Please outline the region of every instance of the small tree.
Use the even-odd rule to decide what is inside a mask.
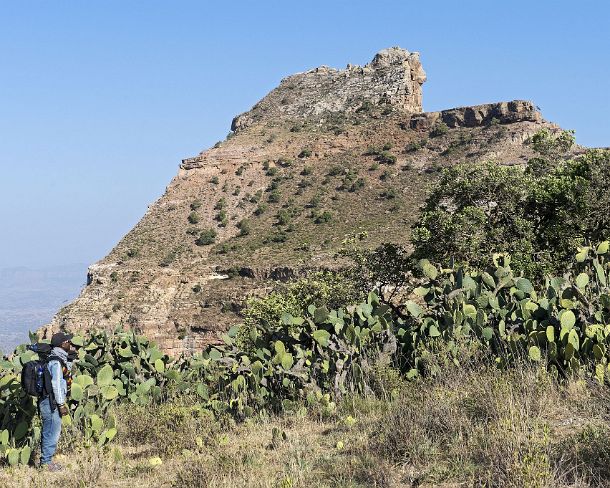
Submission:
[[[438,137],[447,134],[449,130],[449,128],[446,123],[445,123],[441,121],[436,124],[435,125],[430,132],[430,137]]]
[[[213,244],[217,235],[216,230],[209,228],[211,229],[206,229],[201,232],[199,236],[195,242],[196,245],[200,246],[204,246]]]
[[[194,225],[198,223],[200,219],[199,218],[198,214],[195,212],[191,212],[188,217],[188,221],[189,223]]]
[[[238,223],[238,227],[240,231],[239,236],[245,236],[251,233],[251,227],[250,223],[247,219],[243,219]]]

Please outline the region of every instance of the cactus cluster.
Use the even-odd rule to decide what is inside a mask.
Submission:
[[[560,376],[585,371],[602,383],[610,378],[609,354],[610,342],[610,243],[605,241],[598,245],[579,247],[573,270],[561,278],[547,278],[543,287],[536,288],[530,280],[513,272],[508,254],[494,255],[492,268],[482,271],[466,271],[460,268],[441,268],[424,259],[420,263],[423,277],[402,306],[383,304],[373,291],[363,303],[333,310],[311,304],[299,314],[284,313],[277,325],[264,321],[250,323],[247,328],[233,327],[223,336],[223,345],[213,345],[192,356],[173,359],[161,352],[155,344],[132,332],[117,330],[114,334],[94,333],[73,339],[80,347],[71,391],[69,423],[83,434],[84,442],[104,445],[112,440],[120,427],[108,408],[119,401],[143,405],[165,401],[179,395],[196,395],[202,408],[243,418],[264,410],[293,410],[305,402],[329,413],[335,412],[335,399],[348,392],[368,393],[370,370],[382,356],[410,379],[426,373],[425,358],[441,344],[449,359],[459,366],[460,344],[468,343],[487,351],[500,367],[506,367],[517,357],[545,363]],[[34,399],[22,392],[19,376],[22,366],[36,356],[23,345],[0,362],[0,454],[9,464],[28,463],[40,436]]]
[[[146,339],[129,332],[118,330],[110,337],[105,333],[95,333],[85,337],[75,337],[73,341],[80,346],[71,388],[70,401],[70,417],[65,417],[63,422],[81,430],[86,443],[96,442],[101,446],[112,440],[117,433],[116,420],[107,414],[108,408],[116,401],[129,401],[141,405],[162,399],[162,389],[174,374],[166,374],[166,366],[170,357],[161,353],[157,347]],[[37,407],[36,399],[22,392],[20,381],[20,372],[26,362],[37,358],[36,354],[21,344],[10,358],[3,359],[0,363],[0,454],[5,454],[9,464],[29,462],[31,451],[40,438],[40,429],[35,420]]]
[[[602,382],[610,371],[608,367],[608,347],[610,335],[609,241],[604,241],[595,247],[585,246],[579,248],[573,272],[560,278],[549,277],[538,291],[527,278],[515,275],[510,267],[510,255],[494,255],[494,268],[481,272],[466,272],[461,269],[438,269],[427,261],[420,263],[427,280],[423,285],[415,289],[413,294],[420,298],[407,303],[409,326],[398,330],[399,341],[412,367],[417,367],[418,358],[414,351],[429,348],[432,341],[441,340],[450,346],[466,338],[475,339],[491,350],[499,364],[524,355],[533,361],[547,360],[549,369],[562,376],[591,367],[595,377]]]

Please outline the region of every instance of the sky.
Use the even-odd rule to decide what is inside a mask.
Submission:
[[[56,1],[0,0],[0,268],[19,266],[38,268],[74,263],[92,263],[102,258],[143,215],[149,205],[162,195],[182,159],[199,153],[227,135],[233,116],[249,109],[285,76],[321,65],[344,68],[347,63],[366,65],[378,50],[395,45],[420,53],[429,80],[424,86],[425,111],[521,98],[535,101],[546,119],[576,131],[577,142],[589,146],[610,146],[610,93],[610,35],[606,26],[610,15],[610,1],[594,1],[396,1],[218,1],[152,0]]]

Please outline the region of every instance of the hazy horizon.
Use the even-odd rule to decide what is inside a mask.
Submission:
[[[17,345],[28,341],[28,331],[33,331],[48,323],[59,309],[75,298],[86,281],[87,263],[76,263],[70,265],[46,267],[37,269],[21,267],[0,268],[0,351],[6,353],[10,351]]]

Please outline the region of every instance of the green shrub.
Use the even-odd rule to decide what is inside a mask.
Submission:
[[[258,203],[261,199],[263,194],[262,190],[259,190],[251,197],[250,202],[253,203]]]
[[[316,193],[312,198],[309,203],[308,206],[312,208],[318,208],[320,204],[322,201],[322,196],[320,193]]]
[[[195,242],[196,245],[200,246],[204,246],[213,244],[218,233],[213,229],[207,229],[200,232],[199,236]]]
[[[222,210],[226,208],[226,201],[225,197],[221,197],[217,202],[215,205],[214,209],[217,210]]]
[[[363,100],[360,106],[356,109],[355,113],[366,113],[370,112],[374,108],[374,104],[369,100]]]
[[[232,246],[231,246],[227,243],[223,243],[217,248],[216,253],[219,254],[226,254],[230,251],[236,248]]]
[[[380,154],[381,154],[382,150],[375,146],[368,146],[364,153],[365,156],[376,156]]]
[[[356,192],[361,189],[365,187],[365,181],[363,178],[359,178],[354,182],[352,183],[348,190],[350,192]]]
[[[381,197],[388,200],[392,200],[396,198],[397,198],[398,194],[397,190],[393,188],[388,188],[390,189],[385,190],[381,193]]]
[[[174,249],[173,249],[166,254],[161,261],[159,265],[162,267],[167,267],[171,265],[175,260],[176,259],[178,254],[178,250]]]
[[[392,165],[396,163],[397,159],[397,157],[393,154],[388,151],[383,151],[377,156],[377,160],[381,163],[384,164],[388,164]]]
[[[430,134],[429,132],[430,137],[439,137],[444,135],[448,133],[449,129],[449,128],[443,121],[439,122],[431,129]]]
[[[268,207],[268,205],[264,203],[258,205],[254,212],[255,215],[258,216],[262,215],[266,210]]]
[[[326,174],[331,177],[338,176],[345,173],[345,170],[343,166],[339,165],[334,165],[328,170],[330,171]]]
[[[243,219],[238,223],[238,227],[240,231],[238,236],[245,236],[251,233],[251,225],[249,220],[245,219]]]
[[[228,224],[228,218],[227,214],[225,210],[220,210],[215,217],[215,220],[218,221],[220,226],[225,228]]]
[[[271,203],[278,203],[281,199],[281,192],[277,189],[273,189],[270,193],[268,197],[268,202]]]
[[[263,298],[253,298],[249,300],[244,317],[244,329],[240,332],[240,336],[247,336],[250,330],[258,327],[267,328],[270,332],[281,326],[282,315],[288,313],[296,317],[304,313],[310,305],[335,309],[363,299],[362,293],[354,287],[354,285],[344,273],[314,272],[287,285],[269,294]],[[249,343],[249,339],[243,339]]]
[[[416,258],[431,258],[438,261],[446,261],[452,258],[461,263],[468,263],[476,268],[488,265],[488,256],[494,252],[511,252],[513,267],[531,276],[542,278],[545,274],[558,272],[569,262],[572,251],[586,237],[595,241],[604,240],[610,233],[610,215],[601,209],[610,205],[610,195],[605,189],[610,181],[610,151],[595,150],[571,160],[546,159],[547,164],[541,165],[536,157],[531,162],[534,168],[509,167],[497,164],[465,164],[446,169],[427,200],[423,212],[413,230],[413,240]]]
[[[277,214],[276,216],[277,220],[277,225],[287,225],[290,221],[292,216],[291,215],[289,211],[285,209],[281,209]]]
[[[424,139],[421,140],[412,142],[407,145],[405,149],[406,152],[414,152],[419,150],[423,148],[427,145],[427,141]]]
[[[266,237],[263,241],[265,244],[268,243],[282,243],[287,241],[288,237],[288,236],[285,230],[279,230],[275,232]]]
[[[318,212],[316,212],[312,211],[312,215],[314,222],[314,223],[319,224],[327,223],[331,221],[332,219],[332,213],[328,211]]]
[[[196,212],[191,212],[188,216],[188,218],[187,219],[189,223],[194,225],[198,223],[199,223],[200,219],[198,214]]]

